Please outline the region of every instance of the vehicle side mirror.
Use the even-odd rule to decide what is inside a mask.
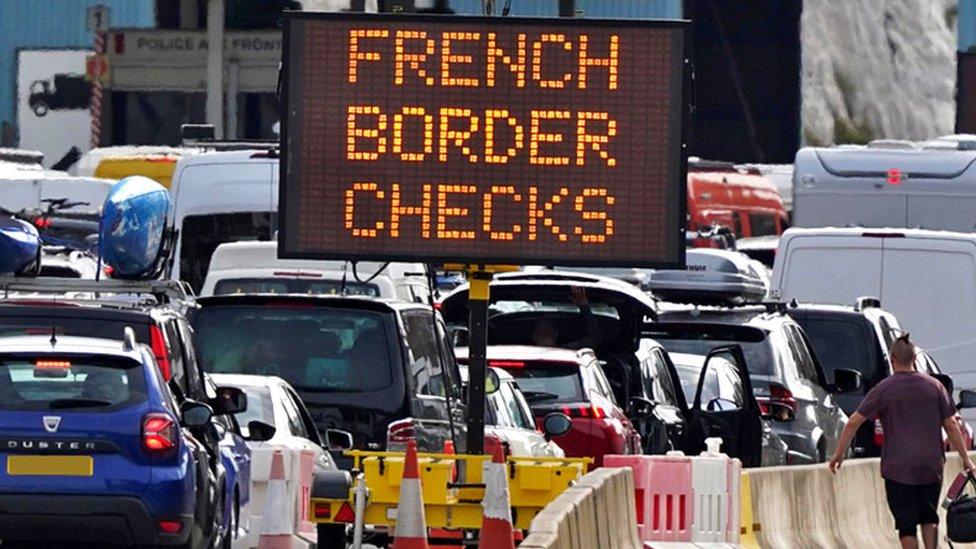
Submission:
[[[546,415],[543,421],[543,429],[546,441],[548,441],[555,437],[562,436],[569,432],[572,427],[572,421],[567,415],[560,412],[553,412]]]
[[[632,417],[643,418],[650,416],[653,412],[656,406],[656,403],[644,397],[638,396],[633,396],[628,403],[628,416]]]
[[[252,420],[247,425],[247,435],[246,440],[256,442],[264,442],[272,439],[276,432],[276,427],[262,421],[256,420]]]
[[[848,393],[856,391],[861,388],[862,382],[860,371],[844,368],[838,368],[834,370],[834,392],[839,393]]]
[[[217,387],[216,391],[217,395],[212,401],[211,404],[215,415],[237,414],[247,410],[247,396],[244,391],[236,387],[224,386],[226,387]]]
[[[344,451],[353,449],[354,443],[352,434],[346,431],[337,429],[326,429],[325,434],[325,448],[331,451]]]
[[[929,374],[935,378],[943,385],[947,392],[951,396],[954,391],[954,383],[952,379],[949,375],[942,373]]]
[[[468,347],[469,345],[470,335],[468,329],[463,327],[456,327],[451,330],[450,337],[452,345],[456,348],[459,347]]]
[[[764,420],[769,420],[786,423],[795,420],[795,412],[790,406],[776,402],[771,402],[766,405],[766,412],[761,415]]]
[[[961,409],[966,408],[976,408],[976,391],[970,390],[961,390],[959,395],[960,399],[957,408]]]
[[[208,424],[213,416],[213,410],[206,404],[192,400],[186,400],[181,404],[180,409],[182,417],[182,422],[184,426],[192,428],[202,427]]]

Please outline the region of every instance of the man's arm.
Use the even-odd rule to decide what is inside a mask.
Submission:
[[[947,434],[951,446],[959,455],[962,460],[963,466],[965,470],[972,472],[976,469],[965,447],[960,429],[954,415],[943,418],[942,424]]]
[[[829,468],[834,474],[840,467],[845,458],[845,455],[857,431],[867,418],[859,412],[854,412],[848,421],[844,429],[838,442],[837,447],[829,463]]]

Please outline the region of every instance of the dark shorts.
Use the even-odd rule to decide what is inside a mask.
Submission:
[[[939,520],[937,512],[941,490],[941,483],[922,485],[908,485],[885,479],[886,497],[889,508],[894,518],[896,527],[900,537],[917,536],[917,526],[925,524],[937,524]]]

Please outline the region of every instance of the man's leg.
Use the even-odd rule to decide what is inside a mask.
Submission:
[[[923,544],[926,549],[937,549],[938,545],[938,524],[922,524],[921,527]]]
[[[935,484],[918,487],[916,496],[919,503],[918,517],[922,532],[922,539],[926,549],[937,549],[938,545],[938,523],[939,519],[937,511],[941,492],[941,483],[935,483]]]
[[[895,522],[895,526],[898,532],[902,549],[918,549],[917,528],[919,521],[919,503],[914,490],[912,486],[885,479],[886,499]]]

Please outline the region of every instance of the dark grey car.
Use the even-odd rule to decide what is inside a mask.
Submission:
[[[834,370],[834,380],[827,379],[806,336],[797,323],[783,313],[758,307],[742,307],[730,309],[697,308],[660,313],[659,323],[645,325],[646,335],[660,342],[671,352],[697,354],[705,354],[717,345],[738,344],[744,351],[755,395],[765,413],[779,419],[772,423],[772,428],[789,446],[788,464],[822,463],[833,451],[847,420],[847,415],[835,400],[834,393],[856,391],[860,386],[860,376],[858,372],[841,368]]]

